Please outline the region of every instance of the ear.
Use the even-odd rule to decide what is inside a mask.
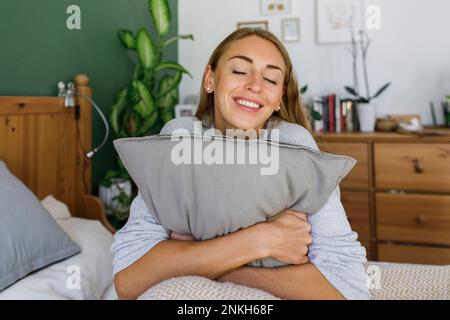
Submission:
[[[207,65],[205,68],[204,77],[204,81],[203,85],[206,92],[211,93],[214,91],[214,76],[215,76],[213,71],[211,65]]]

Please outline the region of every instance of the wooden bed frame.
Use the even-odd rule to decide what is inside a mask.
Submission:
[[[79,108],[65,108],[63,97],[16,97],[0,96],[0,159],[4,161],[12,173],[17,177],[41,200],[48,195],[52,195],[67,205],[73,216],[82,218],[99,220],[107,229],[114,233],[114,229],[108,221],[105,212],[103,204],[99,198],[91,195],[92,163],[84,154],[92,148],[92,106],[84,99],[75,99]],[[77,75],[74,79],[77,92],[92,98],[92,90],[88,85],[90,80],[84,75]],[[80,111],[78,121],[76,117],[77,109]]]

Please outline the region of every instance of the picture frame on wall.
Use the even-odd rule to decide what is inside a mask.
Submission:
[[[281,20],[282,34],[282,40],[285,42],[299,42],[300,40],[300,19],[298,18],[286,18]]]
[[[259,29],[268,30],[269,26],[268,21],[264,20],[260,21],[254,21],[238,22],[237,27],[237,29],[246,28],[254,28]]]
[[[320,44],[328,44],[351,43],[351,35],[352,29],[355,34],[360,30],[363,29],[363,5],[362,0],[316,0],[317,30],[317,42]]]
[[[282,15],[286,15],[291,14],[292,10],[292,0],[261,0],[261,14],[264,16]]]

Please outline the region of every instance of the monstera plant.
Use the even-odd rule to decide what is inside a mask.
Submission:
[[[118,92],[109,118],[112,129],[118,138],[143,136],[158,133],[164,124],[174,117],[174,108],[178,101],[178,87],[184,74],[190,75],[186,69],[176,62],[165,60],[163,56],[164,50],[174,43],[179,39],[193,39],[192,35],[180,35],[173,37],[167,37],[171,24],[171,13],[167,0],[148,0],[149,10],[156,36],[153,40],[147,29],[143,27],[138,30],[136,34],[128,30],[118,30],[118,37],[125,48],[137,56],[137,64],[134,70],[132,81],[125,88],[121,88]],[[113,215],[121,221],[127,218],[127,210],[133,198],[133,194],[125,194],[124,188],[118,186],[123,184],[124,179],[131,180],[119,157],[117,156],[119,170],[109,170],[100,182],[100,188],[110,188],[115,187],[118,192],[108,201],[117,203],[113,206]]]

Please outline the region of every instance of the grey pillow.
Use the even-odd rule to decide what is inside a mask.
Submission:
[[[325,153],[303,146],[284,144],[261,140],[238,140],[221,136],[210,137],[187,135],[183,137],[187,144],[196,145],[207,154],[214,147],[213,143],[226,150],[234,148],[234,163],[237,163],[237,149],[250,150],[252,146],[259,143],[257,151],[262,146],[268,149],[278,147],[279,157],[278,173],[271,175],[261,175],[263,166],[258,160],[257,164],[176,164],[171,160],[172,153],[182,155],[180,150],[181,142],[171,140],[171,135],[158,135],[140,138],[128,138],[115,140],[114,144],[125,166],[138,188],[149,210],[165,228],[180,234],[192,234],[195,239],[204,240],[227,234],[266,220],[287,208],[314,215],[326,202],[341,180],[352,168],[356,162],[353,158]],[[250,265],[269,267],[285,265],[273,259],[256,260]],[[223,152],[222,159],[226,163],[226,152]],[[191,153],[191,163],[194,157]]]
[[[74,242],[70,238],[54,220],[31,191],[18,179],[10,173],[4,162],[0,160],[0,286],[0,291],[28,274],[55,262],[65,259],[81,251],[80,247]]]

